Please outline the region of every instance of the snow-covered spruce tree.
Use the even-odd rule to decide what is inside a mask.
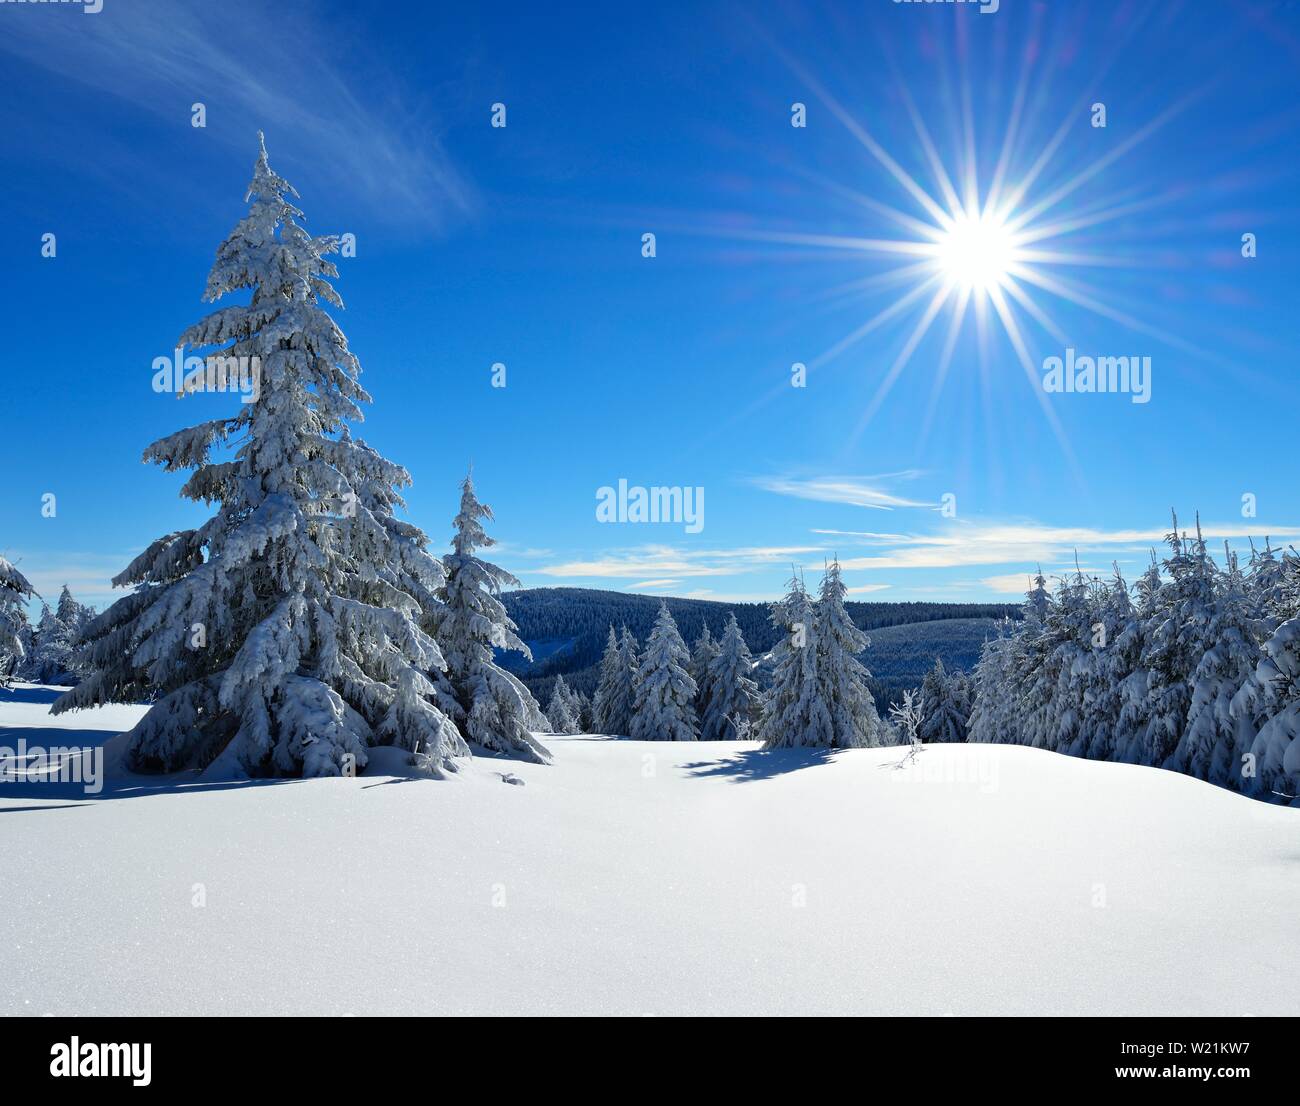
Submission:
[[[1160,767],[1175,767],[1174,756],[1185,729],[1190,708],[1193,676],[1210,643],[1205,637],[1213,600],[1213,572],[1200,531],[1194,541],[1178,532],[1176,516],[1167,539],[1171,551],[1164,563],[1165,572],[1153,614],[1144,635],[1146,646],[1140,663],[1147,672],[1148,721],[1141,742],[1139,763]]]
[[[973,674],[972,708],[966,737],[969,742],[994,743],[1019,743],[1018,726],[1014,700],[1011,694],[1013,653],[1012,629],[1008,620],[1003,620],[998,637],[985,641]]]
[[[1075,747],[1067,751],[1095,760],[1112,760],[1117,758],[1126,741],[1120,725],[1123,709],[1123,684],[1137,665],[1140,653],[1140,635],[1128,587],[1118,567],[1115,563],[1110,584],[1095,582],[1093,607],[1095,611],[1092,657],[1084,677],[1084,698],[1083,717]]]
[[[1145,763],[1145,745],[1151,710],[1150,688],[1152,677],[1146,665],[1150,655],[1149,636],[1166,597],[1156,554],[1152,549],[1150,564],[1134,585],[1134,606],[1132,618],[1114,644],[1127,659],[1119,686],[1120,708],[1116,729],[1113,760],[1137,764]]]
[[[28,624],[25,603],[36,594],[27,580],[6,558],[0,557],[0,686],[6,686],[25,658],[24,632]]]
[[[177,433],[150,445],[143,457],[169,471],[194,469],[181,495],[219,508],[204,525],[160,537],[113,581],[136,589],[89,623],[80,655],[92,674],[54,704],[55,713],[105,703],[155,701],[128,736],[128,759],[135,768],[173,770],[216,758],[248,774],[334,775],[365,766],[370,744],[392,744],[409,750],[435,774],[454,766],[452,758],[468,751],[453,722],[429,700],[436,692],[426,673],[445,667],[437,644],[419,625],[444,577],[422,531],[393,517],[409,474],[343,432],[369,398],[358,382],[359,364],[322,302],[342,307],[328,279],[338,273],[326,255],[338,249],[336,237],[312,237],[299,226],[293,187],[271,170],[262,144],[248,192],[249,211],[218,250],[204,299],[248,291],[249,302],[218,309],[181,335],[181,346],[219,348],[220,356],[258,358],[258,396],[235,413]],[[213,459],[214,450],[233,450],[226,460]]]
[[[32,634],[27,656],[19,672],[22,678],[38,684],[75,684],[83,674],[74,657],[74,647],[84,628],[94,617],[94,609],[76,602],[68,587],[64,584],[56,609],[52,611],[46,604],[42,604],[42,614]]]
[[[549,763],[550,753],[532,734],[547,727],[547,720],[528,688],[519,679],[496,664],[493,649],[516,651],[531,660],[531,651],[522,640],[500,597],[501,589],[520,585],[511,573],[476,556],[476,551],[496,544],[483,528],[482,521],[494,518],[490,508],[477,499],[471,473],[462,481],[460,507],[453,523],[452,551],[442,558],[445,579],[431,623],[446,663],[446,679],[457,708],[454,713],[464,738],[492,751],[521,755],[536,762]]]
[[[610,625],[600,667],[600,674],[593,702],[593,732],[612,734],[620,733],[619,727],[624,721],[621,709],[621,690],[625,684],[630,688],[630,681],[622,670],[622,656],[617,636],[612,625]]]
[[[1218,572],[1207,555],[1202,566],[1210,587],[1180,614],[1189,622],[1184,631],[1198,643],[1201,654],[1192,675],[1191,700],[1183,733],[1168,765],[1174,769],[1219,784],[1238,784],[1241,757],[1250,750],[1256,733],[1250,715],[1232,710],[1233,699],[1254,673],[1260,657],[1260,639],[1265,631],[1258,621],[1250,617],[1245,583],[1236,558],[1225,543],[1226,569]]]
[[[868,684],[870,673],[857,657],[871,645],[868,636],[853,623],[844,603],[847,592],[838,562],[833,560],[826,568],[821,582],[819,599],[815,606],[817,629],[817,663],[818,689],[831,719],[831,746],[843,748],[875,747],[884,743],[885,737],[881,720]]]
[[[1086,739],[1082,727],[1087,689],[1097,657],[1092,641],[1092,627],[1096,622],[1092,584],[1078,569],[1076,559],[1076,573],[1061,580],[1056,599],[1050,608],[1045,631],[1045,644],[1051,645],[1043,668],[1047,679],[1046,710],[1040,718],[1040,728],[1034,735],[1033,744],[1067,753],[1077,752],[1080,745]]]
[[[546,711],[546,717],[549,723],[550,732],[561,734],[579,734],[579,722],[574,712],[572,695],[562,675],[556,677]]]
[[[638,740],[697,741],[697,721],[694,704],[697,688],[689,672],[690,656],[666,604],[661,602],[660,610],[646,644],[637,674],[635,703],[630,736]]]
[[[706,620],[702,625],[702,631],[693,646],[690,667],[690,673],[696,684],[697,690],[694,704],[697,717],[703,721],[711,693],[711,684],[710,665],[718,655],[719,649],[718,643],[712,636]]]
[[[718,648],[718,653],[709,666],[710,695],[701,724],[700,740],[734,740],[749,733],[758,716],[761,700],[757,683],[752,677],[753,659],[734,614],[730,612]]]
[[[612,717],[621,724],[609,732],[629,736],[635,711],[641,655],[638,641],[627,627],[622,626],[619,646],[621,661],[621,678],[620,689],[614,700]]]
[[[787,747],[829,747],[833,743],[835,731],[827,704],[821,692],[819,676],[818,638],[819,627],[813,604],[801,579],[796,574],[790,581],[786,596],[771,606],[769,618],[781,634],[771,652],[773,662],[772,681],[764,696],[756,736],[767,749]]]
[[[41,614],[32,632],[28,653],[18,671],[21,678],[37,684],[58,684],[61,677],[68,675],[72,656],[72,631],[46,603],[42,603]]]
[[[1270,596],[1260,611],[1273,628],[1262,648],[1262,654],[1255,671],[1233,699],[1233,714],[1251,720],[1258,729],[1247,755],[1235,768],[1236,779],[1243,792],[1265,798],[1280,799],[1300,806],[1300,558],[1288,553],[1283,559],[1277,579],[1269,582]]]
[[[967,741],[967,712],[964,687],[960,672],[949,675],[941,658],[936,658],[935,663],[923,679],[920,691],[920,739],[927,743],[959,743]]]

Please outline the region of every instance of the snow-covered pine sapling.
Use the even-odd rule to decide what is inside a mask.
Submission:
[[[909,747],[907,754],[895,767],[902,767],[915,759],[922,749],[920,730],[922,722],[922,711],[917,693],[911,690],[905,690],[900,703],[892,705],[889,712],[891,719],[903,740]]]
[[[414,760],[439,774],[468,750],[453,722],[430,701],[436,690],[426,674],[445,667],[439,648],[420,624],[444,578],[421,530],[393,516],[410,475],[346,432],[370,398],[358,383],[360,364],[323,304],[343,306],[331,283],[336,237],[312,237],[300,225],[295,190],[271,169],[260,135],[247,213],[219,248],[204,294],[207,301],[246,292],[249,301],[219,308],[183,333],[178,344],[250,359],[261,368],[258,396],[233,414],[180,431],[149,446],[143,457],[168,471],[193,470],[180,494],[197,502],[218,504],[216,514],[200,527],[159,537],[113,581],[134,590],[88,624],[79,657],[91,670],[85,681],[55,702],[54,713],[111,702],[154,702],[128,736],[128,760],[135,768],[173,770],[222,758],[223,769],[255,775],[338,775],[365,767],[368,745],[391,744],[411,751]]]
[[[477,499],[471,473],[464,478],[459,512],[454,520],[453,550],[441,559],[446,577],[432,621],[447,666],[446,677],[457,706],[456,716],[464,736],[488,749],[545,763],[551,755],[533,734],[547,728],[547,720],[528,688],[519,679],[496,664],[493,649],[518,651],[531,661],[532,653],[522,640],[499,595],[503,588],[519,586],[519,581],[505,570],[476,556],[476,551],[496,544],[483,528],[481,521],[493,519],[491,509]]]

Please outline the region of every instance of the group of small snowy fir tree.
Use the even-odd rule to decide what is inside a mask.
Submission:
[[[549,756],[530,731],[544,728],[541,712],[526,687],[493,663],[493,648],[525,650],[495,593],[512,578],[475,554],[490,543],[479,521],[491,517],[466,478],[451,553],[441,560],[429,551],[426,534],[396,516],[410,475],[349,432],[370,399],[359,383],[360,364],[325,306],[343,307],[333,285],[338,238],[307,234],[292,186],[271,169],[262,142],[246,198],[250,209],[219,248],[207,282],[206,301],[243,293],[248,301],[220,307],[184,332],[179,343],[260,364],[260,393],[235,414],[177,432],[146,448],[144,461],[191,473],[180,494],[218,509],[202,526],[159,537],[113,581],[134,589],[84,626],[75,660],[88,674],[53,705],[54,713],[112,702],[151,702],[150,710],[127,735],[127,761],[135,769],[172,770],[221,763],[245,775],[337,775],[363,769],[373,745],[394,745],[435,775],[451,769],[472,743],[545,761]],[[10,593],[24,584],[6,577]]]
[[[688,649],[666,604],[662,604],[643,651],[625,626],[619,634],[611,626],[600,667],[599,681],[592,704],[592,725],[598,732],[627,735],[639,740],[742,740],[750,737],[759,709],[759,692],[752,674],[755,665],[734,615],[729,613],[721,638],[715,640],[706,622],[692,652]]]
[[[75,656],[75,644],[83,629],[95,616],[94,609],[75,600],[68,587],[64,585],[55,609],[42,600],[41,614],[35,626],[28,621],[27,601],[40,598],[22,574],[5,559],[0,558],[0,687],[16,679],[34,683],[52,685],[76,684],[84,673]]]
[[[838,563],[827,566],[817,600],[811,599],[797,574],[786,597],[771,606],[770,618],[783,633],[772,651],[773,677],[767,692],[760,692],[755,676],[756,666],[733,614],[716,640],[707,624],[689,651],[666,604],[662,604],[644,649],[638,655],[637,644],[624,627],[621,636],[610,627],[593,708],[594,724],[603,732],[629,735],[638,740],[761,740],[766,748],[809,746],[864,748],[896,743],[892,729],[880,719],[868,682],[870,674],[858,657],[869,647],[869,639],[853,622],[845,606],[846,590]]]
[[[30,629],[27,656],[16,672],[19,678],[33,683],[52,685],[76,684],[85,673],[75,656],[75,645],[84,629],[95,617],[95,608],[77,602],[66,585],[62,589],[56,606],[53,610],[43,602],[41,614],[35,626]]]
[[[786,596],[771,608],[770,619],[783,632],[772,652],[774,662],[772,683],[765,694],[755,736],[768,748],[803,747],[862,748],[896,744],[896,734],[879,716],[868,682],[870,673],[858,657],[870,646],[869,638],[853,622],[845,606],[846,589],[838,562],[832,562],[825,570],[816,601],[811,597],[798,573],[793,576]]]
[[[1084,757],[1156,766],[1179,771],[1268,800],[1300,803],[1300,554],[1253,546],[1247,567],[1226,546],[1221,564],[1210,555],[1198,525],[1194,536],[1180,532],[1175,518],[1164,559],[1156,558],[1131,588],[1119,573],[1104,581],[1075,572],[1050,592],[1041,572],[1032,582],[1019,626],[986,643],[974,674],[975,697],[969,724],[969,741],[1019,743]]]
[[[583,693],[571,689],[560,674],[554,681],[545,716],[549,721],[549,732],[561,734],[575,734],[592,732],[593,722],[592,704]]]

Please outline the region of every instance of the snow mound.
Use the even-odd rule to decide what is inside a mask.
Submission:
[[[0,947],[7,949],[0,1014],[549,1014],[1298,1015],[1300,996],[1284,981],[1300,977],[1300,811],[1270,806],[1171,772],[1070,758],[1019,746],[927,746],[909,767],[898,749],[760,751],[755,743],[667,743],[552,735],[553,765],[477,756],[447,781],[431,780],[381,754],[360,777],[188,786],[138,781],[95,798],[46,797],[19,784],[0,788],[6,845],[0,856]],[[9,702],[0,705],[0,733],[32,720]]]

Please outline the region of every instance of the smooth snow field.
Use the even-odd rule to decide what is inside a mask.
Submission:
[[[386,752],[359,778],[195,786],[141,777],[112,780],[97,798],[65,785],[0,784],[0,1013],[37,1015],[210,1014],[947,1014],[1300,1015],[1300,810],[1268,806],[1166,771],[1085,761],[1020,747],[926,746],[914,769],[899,769],[902,750],[760,752],[752,743],[675,744],[547,735],[553,766],[478,756],[449,782],[404,777],[400,758]],[[130,724],[141,709],[117,707],[48,719],[39,688],[0,693],[0,744],[100,740]]]

